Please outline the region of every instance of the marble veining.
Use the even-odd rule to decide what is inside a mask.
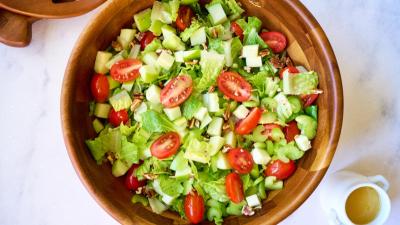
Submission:
[[[117,224],[91,197],[80,182],[68,158],[63,142],[59,114],[59,101],[63,74],[71,50],[78,36],[91,17],[95,14],[96,10],[86,15],[70,19],[38,21],[33,25],[33,39],[30,46],[22,49],[12,48],[0,44],[0,77],[2,81],[0,100],[1,147],[0,168],[0,224],[4,225],[97,224]],[[345,105],[342,134],[336,154],[328,173],[345,168],[368,175],[381,174],[390,179],[391,185],[389,192],[392,202],[392,212],[387,224],[392,225],[397,224],[400,219],[400,91],[400,68],[397,64],[400,54],[400,3],[396,0],[352,0],[322,1],[302,0],[321,24],[328,36],[334,49],[341,71],[343,81]],[[281,224],[328,224],[327,219],[320,206],[317,189],[308,200]]]

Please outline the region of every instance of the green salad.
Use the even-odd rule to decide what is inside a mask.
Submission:
[[[119,35],[106,50],[97,53],[90,89],[94,99],[90,104],[90,114],[98,137],[85,141],[97,164],[110,163],[114,177],[124,177],[126,188],[132,192],[132,202],[150,207],[157,214],[170,209],[194,224],[207,219],[221,225],[224,217],[231,215],[251,216],[260,208],[269,191],[285,188],[283,182],[296,171],[296,163],[310,148],[317,131],[317,106],[315,102],[321,92],[318,88],[318,73],[295,65],[286,52],[287,40],[282,32],[268,30],[257,17],[247,16],[239,3],[234,0],[166,0],[154,2],[153,6],[133,15],[134,22],[131,27],[122,29]]]

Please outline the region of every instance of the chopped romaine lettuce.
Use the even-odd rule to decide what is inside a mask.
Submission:
[[[293,76],[288,73],[284,73],[283,80],[283,91],[285,94],[298,95],[311,94],[315,93],[318,85],[318,76],[316,72],[312,71],[308,72],[302,73],[300,73],[295,76]]]
[[[152,110],[149,110],[141,114],[141,117],[142,127],[146,130],[150,132],[161,132],[174,131],[175,127],[174,123],[169,120],[164,114],[159,113]]]
[[[202,75],[195,88],[200,92],[201,92],[207,89],[212,85],[214,85],[216,81],[216,79],[221,72],[223,67],[225,64],[225,56],[212,51],[208,52],[209,51],[202,51],[201,56],[200,63]]]
[[[229,197],[227,195],[225,185],[225,178],[221,178],[215,181],[201,182],[201,185],[205,192],[210,195],[211,198],[216,200],[220,202],[227,202],[229,201]]]

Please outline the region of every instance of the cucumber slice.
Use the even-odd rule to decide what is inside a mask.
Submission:
[[[203,95],[203,102],[204,104],[207,108],[209,112],[218,112],[219,110],[219,98],[217,93],[215,92],[213,93],[207,93]]]
[[[226,170],[231,169],[231,167],[227,157],[227,155],[220,151],[213,157],[213,161],[212,162],[215,167],[222,170]]]
[[[127,91],[125,90],[122,91],[116,94],[109,98],[109,101],[115,111],[119,111],[123,109],[127,109],[131,106],[132,102],[131,98]]]
[[[96,57],[95,62],[94,69],[96,73],[106,74],[109,70],[106,66],[106,64],[112,57],[112,53],[107,52],[103,51],[98,51]]]
[[[205,28],[203,27],[201,27],[190,36],[191,46],[200,45],[206,43],[206,35]]]
[[[212,156],[216,154],[222,148],[225,143],[225,139],[219,136],[213,136],[209,138],[210,154]]]
[[[242,54],[241,56],[245,58],[250,57],[257,57],[258,55],[259,47],[258,43],[257,45],[247,45],[243,46],[242,50]]]
[[[250,111],[251,110],[247,109],[244,105],[239,105],[235,110],[233,113],[233,115],[239,119],[243,119],[246,118]]]
[[[184,61],[184,51],[177,51],[174,53],[175,59],[175,61],[178,62],[183,63]]]
[[[108,70],[110,70],[113,65],[117,62],[124,59],[125,56],[127,56],[127,54],[126,50],[124,50],[120,52],[112,57],[105,65]]]
[[[142,59],[145,64],[152,66],[156,66],[157,62],[158,56],[155,52],[146,52],[143,56],[142,54]]]
[[[167,39],[172,36],[176,36],[176,32],[175,28],[172,27],[168,25],[163,25],[165,26],[161,26],[163,27],[161,28],[164,39]]]
[[[133,79],[132,81],[124,82],[121,87],[121,89],[123,89],[129,92],[131,91],[135,82]]]
[[[181,112],[179,106],[172,108],[165,108],[163,109],[165,114],[166,114],[168,118],[172,121],[180,117],[181,117]]]
[[[274,176],[269,176],[265,178],[265,188],[269,190],[279,190],[283,188],[283,181],[279,180]]]
[[[112,172],[113,176],[118,177],[119,177],[123,175],[129,170],[130,166],[127,165],[124,161],[118,160],[114,162],[112,166]]]
[[[148,107],[146,103],[144,102],[143,101],[135,111],[134,114],[134,120],[138,122],[141,122],[141,115],[142,113],[147,111],[148,109]]]
[[[223,46],[225,58],[225,65],[229,67],[231,67],[233,63],[231,43],[232,43],[232,38],[231,40],[225,41],[223,42]]]
[[[120,34],[117,39],[118,42],[122,45],[123,49],[127,49],[134,38],[137,31],[133,29],[121,29]]]
[[[208,113],[207,114],[201,121],[200,129],[202,129],[206,127],[206,126],[212,122],[212,118],[210,117]]]
[[[202,107],[194,114],[194,118],[195,118],[201,121],[208,115],[208,111],[207,108],[203,107]]]
[[[158,20],[162,22],[167,24],[171,24],[172,22],[172,20],[170,12],[168,10],[169,6],[168,3],[158,2],[160,1],[154,1],[151,14],[151,20],[153,21]]]
[[[152,20],[151,27],[150,25],[149,31],[150,31],[156,36],[160,36],[162,32],[162,30],[161,29],[164,24],[164,23],[157,19],[156,20]]]
[[[136,25],[140,32],[144,32],[148,30],[148,29],[151,25],[151,15],[152,11],[149,7],[148,9],[142,11],[134,15],[134,20]]]
[[[201,55],[201,50],[197,49],[192,50],[184,51],[183,52],[183,62],[186,61],[190,61],[195,59],[199,59]]]
[[[237,140],[235,134],[234,135],[233,131],[228,132],[224,137],[225,139],[225,144],[230,145],[232,147],[236,147],[237,143]]]
[[[153,84],[146,90],[145,94],[148,101],[153,103],[158,104],[160,103],[160,97],[161,89],[157,86]]]
[[[103,103],[96,103],[94,111],[94,115],[99,118],[102,118],[107,119],[110,111],[111,110],[111,106],[109,104]]]
[[[162,43],[163,46],[168,49],[174,51],[185,50],[185,45],[182,41],[178,36],[174,35],[164,39]]]
[[[223,119],[219,117],[214,117],[208,127],[207,132],[210,136],[220,136],[222,131],[222,128],[224,120]]]
[[[219,3],[208,6],[206,6],[206,8],[208,11],[210,15],[213,25],[217,25],[223,23],[228,20],[223,8],[221,4]]]
[[[108,81],[109,85],[109,89],[112,90],[120,86],[120,83],[114,80],[111,76],[107,76]]]
[[[182,117],[178,118],[173,121],[176,127],[183,129],[187,127],[188,126],[188,122],[186,118],[185,117]]]
[[[152,210],[152,211],[158,214],[160,214],[169,208],[166,206],[160,201],[156,198],[150,198],[148,199],[149,201],[150,206]]]
[[[147,65],[143,65],[139,70],[139,72],[144,83],[150,83],[154,81],[158,78],[159,72],[158,68],[154,67],[156,66]]]
[[[274,112],[264,112],[261,117],[259,123],[260,124],[264,124],[273,123],[277,121],[277,114]]]
[[[162,51],[162,52],[158,58],[157,60],[157,64],[161,67],[167,70],[169,70],[172,66],[175,60],[175,58],[171,55],[165,51]]]
[[[271,158],[267,152],[267,151],[260,148],[254,148],[251,152],[252,157],[254,161],[254,163],[261,165],[267,165],[267,164],[271,159]]]
[[[138,54],[139,56],[141,46],[137,44],[135,44],[132,48],[129,54],[128,58],[130,58],[134,59],[138,58]]]
[[[96,118],[96,119],[93,120],[92,124],[94,129],[96,133],[98,133],[104,129],[104,126],[101,122],[101,121]]]

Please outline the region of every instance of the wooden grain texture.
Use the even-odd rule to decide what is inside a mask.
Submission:
[[[283,190],[271,192],[268,197],[263,203],[263,208],[252,217],[227,217],[224,224],[275,224],[289,215],[307,199],[322,179],[333,157],[338,142],[342,124],[343,108],[343,100],[342,87],[338,65],[330,44],[320,25],[298,0],[240,0],[249,15],[254,15],[262,19],[266,28],[284,32],[288,38],[289,43],[288,52],[295,62],[305,65],[309,69],[315,70],[320,76],[320,87],[324,92],[318,99],[317,103],[319,107],[318,132],[312,147],[298,163],[298,169],[295,174],[286,181]],[[102,11],[94,18],[81,35],[71,55],[65,75],[62,89],[61,102],[61,118],[65,142],[70,157],[76,171],[89,192],[103,208],[122,224],[186,224],[176,213],[167,212],[161,215],[154,214],[150,210],[138,204],[134,205],[130,202],[131,194],[123,187],[123,181],[112,176],[110,166],[106,165],[98,166],[92,158],[83,141],[95,136],[88,113],[88,104],[90,100],[89,85],[97,50],[104,50],[118,34],[121,28],[129,26],[133,22],[132,18],[133,14],[152,5],[152,1],[140,0],[110,0]]]
[[[88,0],[82,1],[78,0],[72,1],[66,0],[68,1],[37,0],[0,0],[0,42],[13,47],[26,47],[30,42],[32,34],[32,29],[31,27],[32,23],[42,18],[63,18],[77,16],[85,13],[95,8],[106,0]]]

